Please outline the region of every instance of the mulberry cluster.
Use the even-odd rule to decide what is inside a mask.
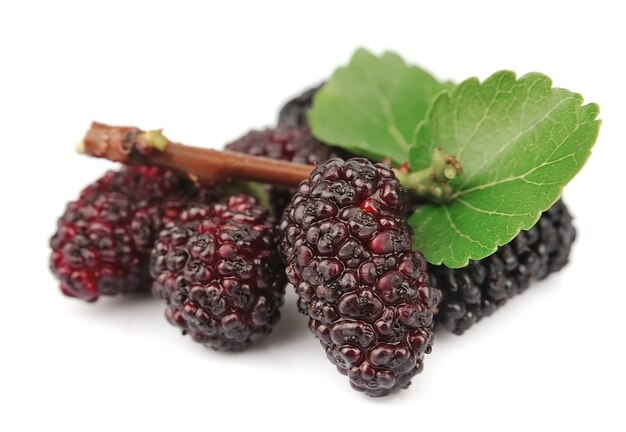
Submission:
[[[194,340],[218,350],[235,350],[243,348],[269,333],[280,318],[279,308],[283,303],[285,283],[284,270],[278,258],[276,221],[253,198],[243,195],[234,195],[212,205],[193,206],[183,211],[178,222],[170,224],[161,231],[152,251],[150,262],[150,271],[154,280],[152,291],[155,296],[166,301],[166,317],[170,323],[191,335]]]
[[[328,146],[313,137],[307,127],[295,128],[285,127],[287,128],[269,129],[258,131],[252,131],[241,138],[226,145],[226,150],[257,156],[304,164],[315,164],[322,163],[332,158],[338,157],[345,158],[350,155],[342,150]],[[290,201],[295,189],[271,185],[266,185],[267,189],[270,193],[271,201],[276,215],[280,215]]]
[[[493,255],[478,261],[472,261],[467,267],[460,269],[450,269],[444,266],[428,265],[432,283],[441,290],[443,299],[435,319],[437,327],[460,335],[481,319],[490,315],[508,299],[525,290],[533,281],[540,280],[559,270],[567,263],[572,244],[575,239],[575,230],[572,224],[572,218],[562,201],[558,201],[554,206],[543,214],[537,224],[527,232],[522,232],[508,244],[503,246]],[[307,114],[311,106],[314,94],[322,86],[316,86],[287,102],[280,112],[278,126],[308,127]],[[413,210],[420,204],[409,196],[409,209]]]
[[[198,196],[198,190],[189,182],[165,170],[149,167],[125,167],[118,171],[109,171],[104,176],[81,192],[79,199],[68,204],[64,213],[58,221],[57,231],[50,240],[52,251],[50,264],[53,274],[59,279],[61,290],[64,294],[91,302],[96,300],[99,295],[112,295],[149,289],[150,283],[147,266],[150,251],[156,236],[163,224],[176,219],[188,199]]]
[[[352,387],[371,396],[382,396],[407,387],[412,377],[422,370],[424,355],[430,351],[433,338],[433,312],[439,300],[439,292],[429,285],[425,261],[421,253],[411,251],[410,230],[406,223],[405,192],[391,170],[381,164],[373,164],[362,157],[347,160],[333,159],[315,168],[307,181],[303,182],[284,213],[280,228],[283,235],[281,250],[287,265],[286,274],[299,295],[298,308],[309,317],[309,326],[325,348],[328,357],[341,373],[348,375]]]
[[[432,285],[438,287],[442,293],[442,299],[435,319],[438,326],[459,335],[483,318],[490,315],[512,297],[526,290],[532,281],[544,279],[550,274],[558,271],[567,264],[571,248],[576,236],[570,213],[562,201],[558,201],[548,211],[544,212],[535,226],[528,231],[523,231],[511,242],[499,248],[495,254],[478,261],[473,261],[466,267],[459,269],[451,269],[444,266],[428,265]]]
[[[227,195],[227,189],[200,190],[190,181],[161,168],[127,167],[111,172],[83,190],[78,199],[68,204],[49,243],[52,249],[50,264],[64,294],[91,302],[102,296],[151,289],[154,296],[164,301],[166,320],[196,341],[216,350],[240,350],[269,334],[280,319],[287,279],[295,286],[298,311],[308,316],[309,328],[319,340],[330,362],[347,378],[354,389],[374,397],[389,395],[409,386],[413,377],[422,371],[426,354],[430,353],[436,327],[459,335],[529,286],[566,266],[576,234],[569,211],[560,200],[544,213],[533,228],[523,232],[492,255],[457,270],[428,264],[420,252],[411,250],[412,229],[407,223],[408,214],[423,203],[407,194],[391,168],[327,145],[314,138],[308,128],[307,114],[318,86],[289,101],[279,113],[278,128],[251,132],[226,146],[226,150],[316,166],[297,189],[266,185],[274,211],[282,216],[280,223],[254,198],[245,194]],[[136,128],[122,128],[93,123],[85,142],[91,153],[125,162],[157,163],[206,180],[199,168],[214,168],[215,180],[237,180],[233,154],[226,158],[188,146],[171,144],[158,130],[144,133]],[[309,174],[310,166],[283,166],[287,175],[248,176],[293,184]],[[266,173],[267,160],[240,158],[240,166]],[[164,154],[152,151],[165,145]],[[258,188],[248,184],[250,191],[259,192]]]

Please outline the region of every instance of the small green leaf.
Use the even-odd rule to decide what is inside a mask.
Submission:
[[[582,167],[588,158],[599,131],[598,106],[594,104],[582,105],[582,96],[564,89],[553,88],[550,78],[537,73],[528,74],[517,80],[513,72],[501,71],[481,83],[476,79],[470,79],[460,84],[450,93],[443,93],[437,98],[418,132],[409,163],[414,171],[430,166],[432,149],[441,148],[448,154],[456,155],[465,172],[450,182],[452,193],[450,201],[444,205],[423,205],[413,214],[409,222],[414,228],[414,247],[422,251],[429,262],[455,268],[467,265],[469,259],[478,260],[491,254],[500,246],[509,242],[522,230],[530,229],[538,219],[559,197],[563,188]]]
[[[309,113],[309,123],[313,134],[319,139],[329,144],[341,147],[351,152],[381,160],[387,157],[397,164],[407,161],[409,149],[413,143],[417,126],[423,119],[435,95],[445,89],[453,87],[452,83],[441,83],[425,71],[417,67],[408,65],[396,54],[387,51],[379,58],[363,49],[356,51],[348,66],[337,69],[331,78],[315,95],[313,106]]]

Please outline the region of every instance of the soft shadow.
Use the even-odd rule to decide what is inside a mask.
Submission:
[[[156,308],[161,309],[161,315],[164,308],[162,302],[155,298],[148,292],[136,293],[120,295],[112,297],[107,296],[103,296],[93,303],[88,303],[78,300],[74,300],[74,304],[66,306],[70,309],[72,314],[81,315],[88,315],[87,319],[111,320],[117,321],[121,318],[135,318],[148,316],[156,312]],[[71,301],[75,299],[68,299]]]
[[[145,291],[141,292],[137,292],[114,296],[103,296],[98,299],[94,305],[94,306],[104,310],[111,309],[135,308],[136,307],[147,304],[153,304],[160,301],[152,296],[151,291]]]
[[[282,345],[289,344],[302,338],[315,337],[308,328],[308,318],[304,315],[300,314],[297,309],[295,293],[292,292],[291,286],[287,286],[288,292],[285,298],[285,303],[281,309],[281,319],[274,329],[268,336],[249,347],[248,351],[252,351],[272,349]]]

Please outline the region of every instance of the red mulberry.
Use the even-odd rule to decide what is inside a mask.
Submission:
[[[60,281],[60,288],[64,294],[92,302],[100,295],[112,295],[149,289],[150,283],[147,266],[149,253],[158,232],[164,223],[176,219],[187,200],[197,196],[198,190],[189,182],[165,170],[147,167],[125,167],[118,171],[110,171],[97,181],[83,190],[78,200],[68,204],[63,215],[59,218],[57,231],[50,240],[52,251],[50,266],[53,273]]]

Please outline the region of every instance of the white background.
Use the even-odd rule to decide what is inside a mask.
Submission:
[[[2,148],[0,215],[0,330],[0,430],[227,430],[393,430],[624,430],[624,319],[626,304],[623,200],[626,110],[623,14],[609,2],[516,2],[509,7],[505,2],[343,2],[270,2],[170,2],[2,2],[0,9],[0,144]],[[112,165],[76,155],[72,148],[92,120],[150,128],[165,127],[170,138],[191,144],[219,147],[254,127],[271,125],[283,100],[326,77],[360,45],[376,51],[392,49],[444,79],[483,78],[504,67],[520,74],[537,70],[550,75],[556,85],[577,91],[601,106],[604,123],[594,153],[584,170],[565,190],[566,201],[576,217],[579,237],[568,268],[534,287],[461,337],[441,334],[410,389],[384,399],[372,399],[352,391],[330,363],[296,311],[293,292],[289,290],[281,324],[269,338],[244,354],[215,353],[191,342],[163,320],[163,305],[149,298],[105,298],[92,305],[62,297],[48,269],[48,239],[66,202]]]

